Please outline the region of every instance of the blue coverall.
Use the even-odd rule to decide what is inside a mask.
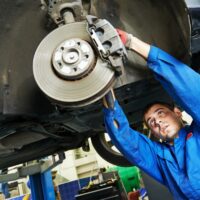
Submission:
[[[137,166],[158,181],[168,187],[176,200],[184,200],[188,199],[193,200],[200,200],[200,75],[194,71],[189,67],[158,48],[151,46],[147,61],[148,66],[154,73],[156,79],[160,81],[163,86],[174,100],[189,114],[192,116],[193,120],[192,124],[181,129],[178,134],[180,136],[174,140],[174,144],[172,147],[167,144],[152,141],[144,135],[130,128],[128,121],[117,101],[115,101],[114,109],[104,109],[104,115],[106,128],[113,142],[129,161]],[[118,122],[119,128],[116,128],[113,123],[113,119]]]
[[[10,198],[10,193],[8,188],[8,184],[6,183],[0,183],[0,192],[2,192],[5,198]]]

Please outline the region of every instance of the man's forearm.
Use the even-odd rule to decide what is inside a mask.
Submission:
[[[130,40],[129,49],[134,51],[146,59],[148,58],[149,53],[150,49],[150,45],[146,43],[135,37],[131,34],[130,36]]]

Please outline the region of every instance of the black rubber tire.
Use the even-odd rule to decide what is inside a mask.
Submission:
[[[111,148],[107,142],[105,138],[105,134],[103,133],[99,133],[92,137],[91,138],[92,143],[95,149],[100,156],[108,162],[118,166],[126,167],[133,166],[122,154],[117,152],[112,149]]]

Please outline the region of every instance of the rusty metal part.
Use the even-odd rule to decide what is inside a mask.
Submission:
[[[62,46],[71,41],[76,43],[80,42],[87,47],[91,42],[90,36],[86,30],[86,22],[78,22],[65,25],[55,30],[45,37],[38,47],[35,53],[33,63],[33,71],[36,82],[41,90],[51,99],[55,102],[59,104],[67,106],[76,107],[86,105],[98,100],[104,96],[113,85],[115,80],[115,75],[113,70],[109,68],[109,64],[98,57],[94,60],[91,54],[91,61],[88,62],[85,71],[70,73],[66,74],[60,70],[59,72],[58,66],[54,63],[56,63],[56,53],[60,51]],[[65,48],[67,53],[69,49],[75,49],[68,54],[61,53],[62,61],[62,65],[69,68],[76,63],[81,56],[79,57],[79,53],[84,56],[81,59],[88,54],[83,54],[84,50],[80,48],[78,48],[75,44],[75,48]],[[73,57],[70,61],[70,54]],[[91,48],[88,52],[92,52]],[[91,71],[91,64],[93,65]],[[80,39],[73,39],[78,38]]]
[[[70,23],[76,21],[81,21],[83,18],[83,12],[82,1],[80,0],[50,0],[49,2],[48,9],[48,13],[56,24],[58,24],[58,25],[63,23],[64,24]]]
[[[72,11],[67,10],[67,11],[64,12],[62,16],[64,21],[64,24],[72,23],[75,22],[74,16]]]

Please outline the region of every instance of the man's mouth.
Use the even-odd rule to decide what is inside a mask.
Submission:
[[[167,128],[168,130],[169,125],[166,125],[161,128],[161,132],[166,134]]]

